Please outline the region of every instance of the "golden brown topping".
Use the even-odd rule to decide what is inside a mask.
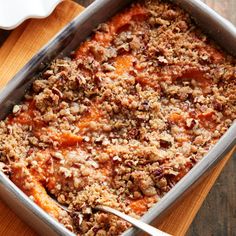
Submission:
[[[187,14],[176,6],[161,0],[145,0],[135,4],[118,14],[106,23],[100,25],[90,39],[84,42],[71,58],[57,59],[50,64],[48,70],[33,83],[32,89],[28,92],[20,105],[15,105],[11,114],[5,120],[0,122],[0,168],[32,199],[47,212],[55,217],[69,229],[80,235],[119,235],[130,226],[116,217],[94,210],[96,204],[108,205],[136,217],[140,217],[181,179],[206,153],[224,133],[236,117],[236,76],[235,59],[224,53],[210,40],[197,29]],[[48,194],[53,195],[59,202],[68,206],[72,213],[67,214],[52,201]]]

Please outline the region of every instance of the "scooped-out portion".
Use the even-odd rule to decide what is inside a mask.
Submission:
[[[176,6],[165,1],[145,0],[134,3],[97,28],[90,38],[83,42],[70,58],[58,59],[52,62],[47,69],[33,84],[21,104],[14,106],[12,112],[5,120],[0,122],[0,166],[15,184],[43,209],[76,234],[81,235],[119,235],[131,226],[113,215],[94,210],[94,206],[100,204],[112,207],[132,216],[139,218],[174,186],[212,147],[225,132],[236,117],[236,74],[235,59],[225,53],[195,26],[188,14]],[[69,207],[70,212],[65,212],[51,198]]]

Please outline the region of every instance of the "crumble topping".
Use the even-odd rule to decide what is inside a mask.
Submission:
[[[119,13],[106,23],[101,24],[90,38],[80,45],[79,49],[70,57],[53,61],[48,68],[33,84],[22,103],[14,106],[12,112],[5,120],[0,122],[0,169],[33,200],[46,211],[69,229],[79,235],[119,235],[131,226],[117,217],[94,209],[97,204],[110,206],[137,218],[141,216],[173,187],[209,150],[227,130],[236,117],[236,74],[235,59],[225,53],[197,28],[186,13],[176,6],[165,1],[144,0],[136,3]],[[56,198],[59,203],[68,206],[68,213],[60,208],[50,197]]]

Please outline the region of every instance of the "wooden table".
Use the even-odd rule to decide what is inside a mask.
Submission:
[[[81,8],[76,6],[71,2],[64,2],[59,6],[49,18],[42,20],[29,20],[12,32],[6,41],[4,45],[0,50],[0,76],[5,79],[0,81],[0,86],[4,85],[6,80],[10,79],[16,72],[34,53],[36,51],[64,25],[72,18],[81,11]],[[230,155],[229,155],[217,165],[208,177],[203,180],[193,191],[184,197],[183,201],[177,206],[160,222],[159,221],[157,227],[175,235],[184,235],[188,229],[208,193],[215,182],[221,171],[229,159]],[[34,231],[32,230],[24,223],[11,211],[2,203],[0,203],[0,235],[12,236],[17,235],[36,235]],[[234,13],[236,5],[236,1],[234,0],[221,1],[209,0],[205,0],[205,2],[214,8],[227,18],[236,24],[236,16]],[[86,5],[94,0],[79,1]],[[38,33],[32,37],[30,41],[28,35],[31,33]],[[206,235],[203,231],[201,235]],[[47,31],[50,27],[50,32]],[[227,231],[230,236],[229,231]]]

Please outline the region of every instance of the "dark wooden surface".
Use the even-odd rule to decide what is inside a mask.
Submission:
[[[235,154],[227,164],[214,186],[208,195],[197,215],[194,220],[186,236],[236,236],[236,176],[235,172],[236,168],[236,156]]]
[[[192,224],[186,236],[226,236],[236,236],[236,169],[236,155],[234,155],[228,163],[211,191],[205,201]],[[202,0],[236,25],[236,0]],[[0,45],[5,39],[9,34],[6,30],[4,32],[0,30]],[[88,6],[94,0],[77,0],[80,4],[84,6]]]

